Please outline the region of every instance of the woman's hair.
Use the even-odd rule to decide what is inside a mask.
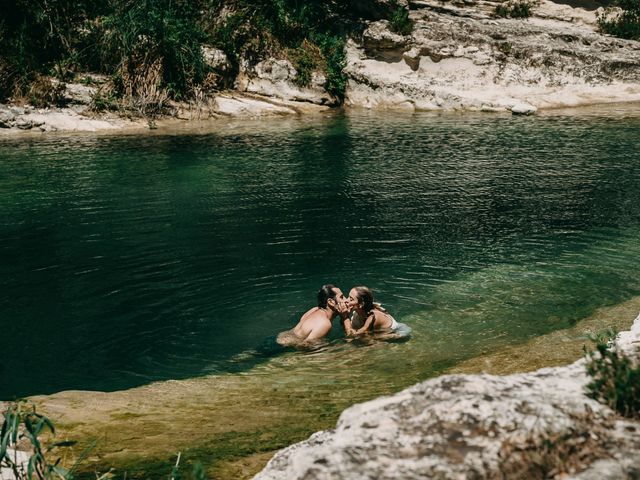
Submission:
[[[374,308],[374,304],[373,293],[368,287],[364,286],[357,286],[353,288],[356,292],[356,295],[358,302],[363,304],[363,310],[367,316],[372,312]]]
[[[327,302],[330,298],[335,300],[336,293],[334,285],[330,284],[326,284],[321,287],[317,295],[318,305],[319,308],[327,308]]]

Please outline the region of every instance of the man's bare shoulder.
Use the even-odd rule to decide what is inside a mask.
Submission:
[[[304,313],[300,319],[301,322],[304,322],[306,320],[316,316],[316,315],[322,311],[319,307],[313,307]]]

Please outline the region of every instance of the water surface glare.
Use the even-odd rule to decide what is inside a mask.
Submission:
[[[371,349],[419,379],[481,353],[567,327],[603,306],[620,303],[640,294],[640,157],[639,150],[640,112],[609,107],[605,110],[558,112],[525,118],[497,115],[401,115],[356,113],[211,125],[194,130],[135,135],[51,135],[0,139],[0,343],[0,399],[71,389],[119,390],[159,380],[193,377],[211,373],[240,372],[277,354],[269,339],[293,325],[323,283],[334,282],[346,291],[355,284],[369,284],[392,313],[414,329],[410,342]],[[363,343],[343,343],[335,327],[332,347],[314,353],[307,363],[324,375],[344,367]]]

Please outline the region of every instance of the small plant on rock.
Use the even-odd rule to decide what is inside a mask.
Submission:
[[[607,7],[604,11],[597,14],[597,20],[600,30],[604,33],[610,34],[621,38],[638,40],[640,37],[640,0],[617,0],[615,7]]]
[[[505,18],[529,18],[532,14],[533,3],[527,1],[517,0],[515,1],[511,1],[497,5],[494,11],[494,16]]]
[[[411,34],[414,25],[412,20],[410,19],[408,10],[400,6],[394,11],[389,21],[389,27],[391,31],[400,35],[407,35]]]
[[[588,395],[615,410],[625,417],[640,419],[640,363],[619,349],[613,340],[615,333],[610,331],[605,335],[601,335],[591,339],[595,344],[595,350],[585,349],[587,363],[586,370],[591,379],[587,386]]]

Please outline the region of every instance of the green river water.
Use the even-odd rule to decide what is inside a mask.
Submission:
[[[605,108],[550,112],[527,118],[503,115],[344,113],[238,122],[216,122],[179,129],[124,135],[84,134],[0,138],[0,342],[0,399],[73,390],[93,390],[107,393],[42,397],[76,435],[92,435],[92,427],[67,410],[70,403],[82,410],[98,396],[107,404],[94,419],[97,431],[153,413],[156,422],[132,428],[142,438],[161,434],[178,411],[195,415],[171,435],[157,442],[158,450],[130,447],[130,464],[142,455],[164,458],[190,441],[209,464],[274,450],[317,429],[330,427],[340,410],[352,403],[395,391],[477,357],[568,328],[602,309],[634,300],[640,293],[640,108],[610,106]],[[406,342],[344,341],[337,324],[326,346],[314,352],[281,351],[272,337],[295,324],[323,283],[334,283],[346,290],[357,284],[369,285],[392,314],[414,331]],[[95,462],[118,462],[106,454]],[[196,433],[194,422],[212,434]]]

